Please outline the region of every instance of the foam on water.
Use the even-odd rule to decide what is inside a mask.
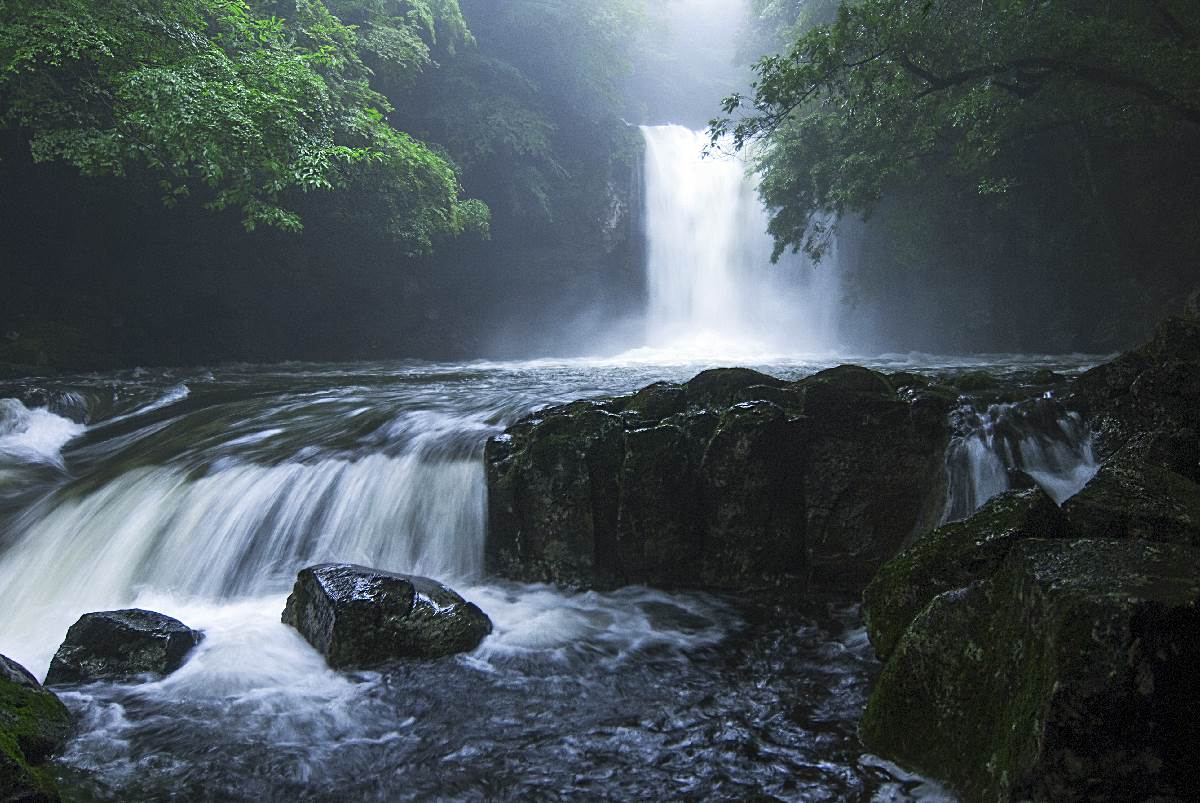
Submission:
[[[27,409],[18,399],[0,399],[0,464],[7,462],[47,463],[61,468],[63,464],[61,451],[66,444],[86,431],[86,427],[67,418],[55,414],[44,408]]]

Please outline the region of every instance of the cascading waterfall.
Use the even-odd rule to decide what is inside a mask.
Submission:
[[[373,432],[373,443],[347,454],[295,444],[290,458],[280,459],[271,450],[272,439],[287,438],[281,427],[258,428],[249,417],[206,448],[174,454],[158,462],[146,457],[176,441],[153,424],[135,431],[103,485],[68,483],[48,493],[11,522],[6,553],[0,559],[0,583],[8,607],[23,612],[0,627],[9,656],[41,671],[60,636],[81,612],[129,605],[145,595],[168,596],[176,600],[229,600],[287,593],[299,567],[317,562],[345,561],[465,583],[479,576],[482,568],[485,493],[477,437],[472,448],[455,442],[480,427],[469,415],[439,422],[428,412],[404,413]],[[0,435],[0,470],[6,459],[16,468],[63,464],[59,449],[86,429],[41,407],[30,410],[13,399],[2,410],[8,434]],[[107,420],[107,427],[150,414],[187,398],[177,387],[156,402]],[[363,413],[344,404],[328,409],[327,417],[351,429]]]
[[[1031,479],[1059,504],[1079,492],[1096,473],[1099,466],[1094,454],[1091,432],[1079,414],[1066,411],[1052,399],[1044,398],[1018,404],[993,404],[982,414],[967,404],[955,414],[960,434],[953,440],[947,452],[948,496],[943,521],[955,521],[967,518],[993,497]]]
[[[837,311],[840,293],[835,252],[817,266],[804,258],[790,254],[771,265],[772,240],[767,233],[768,216],[757,194],[757,182],[742,161],[727,157],[703,157],[708,135],[679,126],[642,127],[647,149],[645,160],[645,220],[649,298],[647,346],[706,355],[791,354],[827,352],[836,348]]]

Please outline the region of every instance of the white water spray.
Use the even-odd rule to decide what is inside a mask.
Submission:
[[[787,255],[776,265],[771,264],[772,241],[767,232],[768,216],[757,194],[757,182],[741,160],[718,156],[703,158],[708,135],[678,126],[643,127],[647,147],[645,166],[645,222],[648,250],[649,305],[646,342],[650,348],[720,357],[822,353],[835,350],[839,287],[835,252],[817,266],[801,256]]]

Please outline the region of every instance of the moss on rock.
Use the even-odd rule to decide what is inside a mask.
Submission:
[[[42,687],[24,668],[4,656],[0,656],[0,799],[36,803],[60,800],[52,777],[45,767],[46,760],[66,742],[71,730],[71,718],[67,709],[55,695]]]
[[[868,633],[877,654],[883,659],[890,656],[911,622],[934,598],[948,591],[964,588],[992,574],[1018,540],[1036,537],[1060,537],[1066,527],[1061,511],[1040,488],[1004,493],[992,499],[970,519],[945,525],[924,536],[883,566],[864,592],[864,612]]]
[[[1193,673],[1200,654],[1200,549],[1126,541],[1033,539],[1017,543],[991,578],[937,596],[906,630],[872,694],[860,731],[869,749],[952,784],[965,800],[1141,800],[1157,796],[1197,799],[1200,787],[1192,762],[1200,741],[1200,725],[1195,717],[1200,695]]]

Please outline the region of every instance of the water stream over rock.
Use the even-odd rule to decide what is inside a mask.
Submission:
[[[684,381],[707,365],[586,360],[509,363],[240,367],[209,371],[92,375],[5,385],[0,443],[0,593],[10,614],[0,624],[0,650],[42,675],[68,626],[87,611],[139,606],[166,613],[207,634],[181,671],[143,686],[106,683],[60,688],[82,724],[60,767],[69,788],[101,800],[238,800],[555,799],[585,790],[599,797],[649,800],[665,789],[721,800],[764,791],[786,799],[905,799],[942,793],[863,754],[854,733],[876,666],[850,594],[772,609],[735,595],[671,594],[638,588],[579,595],[481,577],[486,489],[481,455],[485,439],[540,405],[628,392],[658,379]],[[375,672],[336,674],[279,616],[298,569],[320,561],[349,561],[400,572],[424,574],[451,584],[492,618],[497,630],[472,654]],[[873,361],[880,369],[942,371],[963,361],[899,357]],[[831,364],[795,359],[756,366],[781,377],[799,378]],[[1077,367],[1060,361],[994,358],[997,371]]]

